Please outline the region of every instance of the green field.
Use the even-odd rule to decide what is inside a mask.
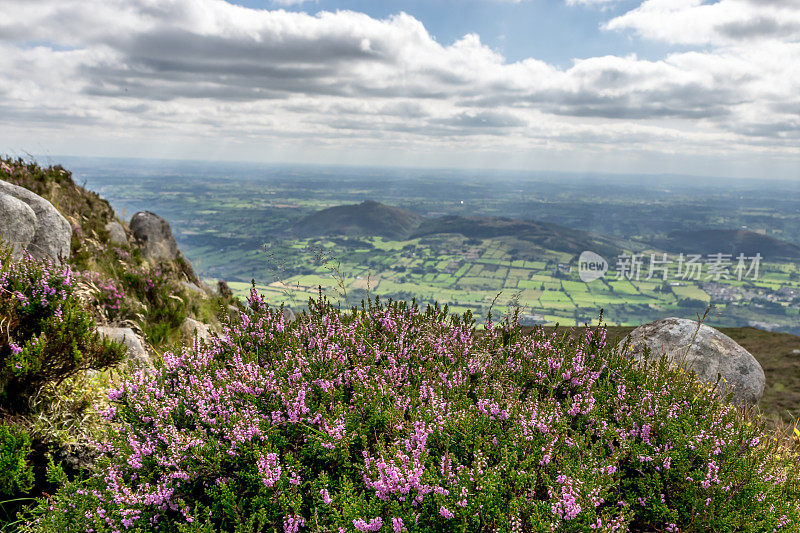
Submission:
[[[618,279],[618,273],[611,269],[603,279],[585,283],[578,278],[575,266],[568,255],[544,251],[534,260],[512,259],[519,248],[519,241],[507,237],[468,243],[461,235],[446,235],[427,240],[397,241],[369,237],[287,241],[270,247],[271,271],[263,268],[266,258],[263,254],[242,259],[261,262],[262,276],[256,279],[258,289],[270,303],[301,308],[322,289],[323,294],[348,306],[358,305],[366,296],[413,300],[422,304],[445,303],[458,312],[469,311],[482,320],[491,312],[504,317],[518,307],[523,322],[579,325],[596,321],[602,308],[606,323],[613,325],[633,325],[665,316],[695,317],[703,314],[709,302],[714,304],[708,323],[724,326],[740,325],[753,317],[766,323],[789,329],[797,322],[797,310],[773,295],[778,291],[800,290],[797,266],[785,264],[762,264],[763,278],[756,280],[686,280],[666,282],[661,279],[648,279],[645,271],[639,279]],[[236,294],[243,297],[249,292],[250,283],[230,279],[229,284]],[[710,294],[709,286],[717,290],[730,290],[723,296]],[[678,273],[670,272],[667,279],[675,279]]]

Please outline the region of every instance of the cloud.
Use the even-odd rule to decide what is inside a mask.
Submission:
[[[317,0],[271,0],[272,3],[279,6],[291,6],[305,4],[303,3],[317,2]]]
[[[609,30],[631,30],[641,37],[675,44],[694,45],[702,44],[723,45],[735,45],[744,41],[761,40],[794,41],[800,39],[800,0],[721,0],[709,4],[701,0],[646,0],[637,8],[627,12],[607,22],[603,27]]]
[[[280,143],[297,138],[331,147],[370,146],[385,150],[470,149],[549,147],[555,149],[606,150],[613,140],[631,142],[642,149],[672,153],[679,150],[723,153],[742,150],[797,153],[791,142],[797,131],[796,95],[800,89],[800,74],[787,66],[800,64],[793,2],[733,0],[704,4],[699,0],[650,0],[605,24],[609,31],[631,31],[645,38],[703,47],[674,53],[657,60],[608,55],[577,60],[566,69],[532,58],[510,62],[472,33],[446,45],[435,40],[420,21],[404,12],[381,20],[354,11],[308,13],[249,9],[218,0],[6,0],[0,11],[0,99],[5,124],[20,130],[39,127],[66,128],[71,121],[84,133],[108,139],[134,139],[162,135],[177,140],[226,138],[233,143]]]
[[[619,2],[619,0],[566,0],[566,4],[570,6],[574,6],[578,5],[596,7],[601,7],[605,8],[615,4]]]

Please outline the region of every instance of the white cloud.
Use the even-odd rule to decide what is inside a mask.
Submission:
[[[271,0],[272,3],[279,6],[291,6],[305,4],[303,3],[317,2],[317,0]]]
[[[619,2],[619,0],[566,0],[566,4],[572,6],[580,5],[584,6],[599,7],[608,7]]]
[[[511,63],[472,34],[446,45],[436,42],[418,19],[403,13],[381,20],[351,11],[310,14],[248,9],[217,0],[6,0],[0,8],[0,105],[6,136],[0,135],[0,144],[13,137],[47,139],[68,136],[132,146],[157,139],[194,146],[268,145],[276,150],[299,145],[325,150],[371,149],[382,152],[459,154],[473,152],[539,151],[597,153],[621,151],[726,155],[748,153],[799,157],[800,112],[795,99],[800,90],[800,46],[785,34],[737,27],[756,6],[755,0],[725,0],[708,6],[692,0],[651,0],[607,24],[610,30],[631,30],[647,38],[706,45],[707,49],[671,54],[659,60],[612,56],[585,58],[564,70],[534,58]],[[759,11],[767,16],[796,13],[784,3],[772,0]],[[737,33],[749,33],[746,46],[737,46]],[[682,28],[692,16],[691,30]]]
[[[725,45],[756,41],[771,40],[782,42],[799,40],[800,36],[800,0],[720,0],[714,3],[707,3],[702,0],[647,0],[637,8],[611,20],[604,27],[610,30],[632,30],[642,37],[677,44],[697,45],[702,44]]]

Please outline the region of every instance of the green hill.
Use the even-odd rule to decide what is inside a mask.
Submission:
[[[336,206],[321,210],[305,217],[295,224],[292,229],[295,234],[304,237],[327,235],[343,235],[380,236],[392,239],[405,239],[422,223],[423,217],[410,211],[372,201],[365,201],[358,204]]]
[[[533,243],[541,248],[574,254],[579,254],[588,249],[609,257],[616,256],[621,249],[610,239],[555,224],[533,221],[518,220],[500,217],[467,217],[454,215],[424,220],[414,232],[412,238],[422,237],[434,234],[460,234],[466,237],[480,239],[510,236]]]
[[[770,236],[745,230],[698,230],[675,232],[670,234],[664,239],[655,240],[653,244],[662,249],[677,253],[691,253],[705,255],[712,253],[720,253],[731,254],[734,258],[741,253],[751,257],[760,252],[762,257],[772,260],[795,260],[800,258],[800,246],[780,240]]]
[[[379,236],[395,240],[414,239],[439,234],[460,234],[467,238],[480,239],[503,237],[513,237],[533,244],[544,249],[573,254],[578,254],[585,250],[592,250],[605,256],[614,256],[620,252],[620,246],[611,239],[551,223],[510,219],[502,217],[468,217],[455,215],[433,218],[426,218],[410,211],[372,201],[366,201],[359,204],[335,206],[312,213],[293,225],[292,232],[299,237],[314,237],[330,235],[365,236]]]

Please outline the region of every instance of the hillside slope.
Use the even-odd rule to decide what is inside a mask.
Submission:
[[[619,254],[619,249],[613,241],[604,237],[550,223],[520,220],[498,217],[479,217],[446,216],[424,220],[412,235],[413,238],[442,233],[457,233],[466,237],[483,239],[505,236],[513,236],[519,239],[531,242],[543,248],[567,253],[578,254],[585,250],[591,250],[609,257]]]
[[[800,246],[777,239],[773,237],[745,230],[698,230],[696,231],[684,231],[672,233],[665,238],[654,241],[655,245],[670,252],[681,253],[691,253],[705,255],[711,253],[721,253],[730,254],[734,257],[741,253],[751,257],[760,252],[762,257],[772,260],[795,260],[800,258]]]
[[[380,236],[396,240],[406,240],[440,234],[459,234],[468,238],[487,239],[501,237],[514,237],[545,249],[574,254],[578,254],[585,250],[591,250],[606,256],[618,255],[621,247],[612,239],[550,223],[512,219],[501,217],[471,217],[452,215],[434,218],[427,218],[406,210],[372,201],[366,201],[359,204],[334,206],[308,215],[293,226],[292,231],[300,237],[316,237],[326,235],[347,235]]]

